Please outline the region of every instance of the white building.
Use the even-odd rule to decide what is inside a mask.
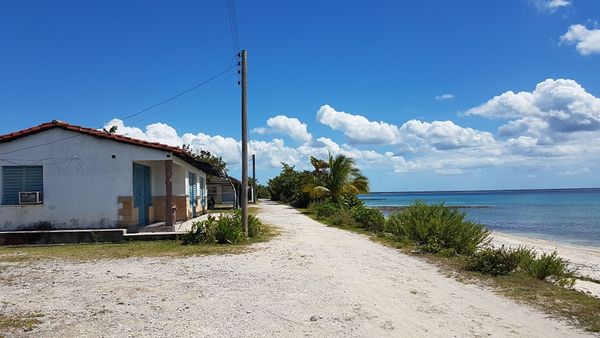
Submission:
[[[71,125],[60,121],[54,121],[17,132],[0,136],[0,231],[35,229],[127,228],[133,230],[144,224],[165,221],[170,226],[176,213],[176,221],[188,220],[205,212],[207,204],[206,174],[220,175],[212,166],[194,159],[191,155],[180,148],[130,138],[98,130]]]

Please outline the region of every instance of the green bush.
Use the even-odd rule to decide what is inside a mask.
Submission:
[[[254,215],[249,213],[248,216],[248,237],[250,238],[261,237],[264,233],[264,226],[258,217]],[[243,232],[242,225],[242,215],[240,209],[236,209],[234,213],[236,219],[236,223],[239,224],[240,230],[241,228]]]
[[[327,218],[327,223],[333,226],[340,227],[357,227],[358,225],[354,219],[351,212],[345,209],[339,209]]]
[[[529,266],[524,267],[525,271],[534,277],[540,280],[549,280],[563,286],[571,286],[575,283],[574,272],[568,268],[568,261],[558,256],[557,252],[555,251],[550,254],[543,253],[540,257],[531,261]]]
[[[340,210],[340,207],[336,204],[330,201],[319,203],[314,203],[309,206],[310,210],[320,219],[325,219],[331,216]]]
[[[306,171],[296,171],[294,167],[284,163],[282,163],[282,169],[280,174],[268,181],[267,186],[272,200],[279,201],[289,204],[297,208],[304,208],[308,206],[310,202],[309,194],[303,192],[303,185],[310,180],[312,176],[310,172]]]
[[[235,215],[223,215],[215,222],[213,227],[207,228],[207,233],[210,235],[206,237],[210,240],[213,238],[215,243],[220,244],[236,244],[244,240],[244,234],[241,223],[240,219]]]
[[[257,198],[260,199],[271,199],[271,193],[268,187],[259,184],[256,186]]]
[[[503,275],[507,275],[516,270],[519,265],[519,260],[520,258],[516,251],[517,250],[505,249],[504,247],[498,248],[488,247],[490,248],[485,248],[477,252],[472,256],[468,265],[467,270],[476,271],[494,276]]]
[[[457,254],[472,255],[478,247],[488,243],[490,231],[485,226],[465,219],[466,214],[454,208],[450,208],[442,204],[429,205],[421,200],[401,211],[392,213],[386,222],[385,230],[393,234],[400,241],[408,239],[430,252],[437,252],[444,249],[454,249]]]
[[[372,231],[379,232],[383,231],[385,223],[385,218],[383,214],[378,210],[364,207],[365,206],[355,206],[352,210],[352,215],[354,219],[358,224],[362,228],[366,230]]]
[[[186,245],[191,244],[236,244],[245,241],[244,231],[242,224],[241,210],[237,210],[231,214],[220,214],[218,218],[209,215],[207,219],[203,221],[193,223],[191,230],[182,236],[182,244]],[[264,234],[264,226],[260,220],[254,215],[248,214],[248,235],[250,238],[259,237]]]
[[[346,194],[342,195],[342,202],[345,207],[349,209],[350,209],[357,207],[362,207],[364,206],[364,202],[355,195],[353,194]]]
[[[564,286],[565,285],[571,286],[574,282],[574,276],[573,271],[569,270],[567,261],[559,257],[556,252],[549,254],[544,253],[538,258],[534,249],[522,247],[505,249],[504,247],[498,248],[489,247],[478,251],[470,259],[466,269],[495,276],[502,275],[507,275],[514,272],[524,273],[540,280],[548,280]]]
[[[214,217],[209,216],[207,221],[197,221],[192,223],[191,230],[182,235],[182,245],[193,245],[203,243],[205,243],[206,239],[206,231],[205,222],[210,221],[214,221]]]

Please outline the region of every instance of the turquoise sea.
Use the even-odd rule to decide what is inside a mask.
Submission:
[[[552,240],[565,243],[596,246],[600,247],[600,188],[594,189],[520,190],[482,191],[424,192],[390,192],[374,193],[358,196],[364,201],[366,206],[377,207],[395,207],[408,206],[416,200],[422,200],[432,203],[444,203],[449,206],[457,206],[467,213],[468,218],[486,225],[493,230],[527,236]],[[384,213],[390,213],[389,209],[385,208]]]

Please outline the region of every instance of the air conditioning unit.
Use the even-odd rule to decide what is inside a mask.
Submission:
[[[42,197],[43,197],[42,192],[38,191],[34,192],[19,192],[19,203],[20,205],[41,204],[43,200]]]

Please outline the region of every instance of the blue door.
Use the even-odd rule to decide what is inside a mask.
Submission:
[[[190,204],[192,211],[192,216],[193,218],[197,217],[196,213],[197,197],[197,188],[196,175],[193,173],[189,173],[189,188]]]
[[[151,176],[150,167],[135,163],[133,165],[133,186],[134,204],[134,208],[138,208],[139,213],[138,217],[139,224],[145,224],[149,223],[149,208],[152,203],[151,185],[150,180]]]

